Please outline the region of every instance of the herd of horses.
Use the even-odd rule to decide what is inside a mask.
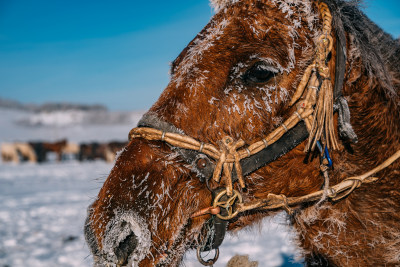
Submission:
[[[82,161],[103,160],[110,163],[114,162],[117,153],[123,149],[127,144],[127,142],[116,141],[99,143],[101,142],[93,142],[77,144],[78,143],[69,142],[65,139],[53,142],[46,142],[38,141],[24,142],[2,143],[0,147],[2,162],[11,162],[18,163],[27,161],[34,163],[41,163],[53,160],[57,161],[70,160],[72,159]]]
[[[226,231],[232,232],[256,225],[264,218],[285,211],[303,262],[309,266],[400,266],[400,159],[400,91],[400,42],[382,30],[359,9],[358,1],[332,0],[211,0],[216,12],[204,29],[196,36],[171,64],[171,80],[159,98],[130,133],[130,142],[119,156],[93,203],[89,206],[84,232],[96,266],[181,267],[186,250],[196,249],[200,264],[210,266],[215,263]]]

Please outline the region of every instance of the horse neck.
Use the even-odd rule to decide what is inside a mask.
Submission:
[[[295,227],[298,232],[300,244],[305,251],[306,261],[309,265],[344,266],[375,266],[381,264],[391,263],[393,255],[400,250],[400,244],[395,237],[400,235],[400,204],[396,200],[400,192],[400,181],[399,177],[400,159],[385,170],[375,174],[381,179],[373,184],[363,185],[357,189],[346,198],[335,203],[327,202],[321,205],[312,205],[300,211],[293,219]],[[372,80],[367,76],[360,76],[350,87],[346,95],[349,99],[352,125],[359,138],[359,142],[352,145],[352,154],[345,150],[340,156],[334,157],[335,169],[332,173],[331,180],[342,179],[362,174],[380,164],[400,148],[399,105],[399,86],[395,87],[398,96],[391,96],[383,86],[376,80]],[[359,257],[359,253],[364,253],[370,257]],[[389,237],[386,233],[392,233]]]
[[[351,122],[359,138],[359,143],[354,145],[355,153],[359,153],[370,159],[373,162],[382,159],[382,155],[389,156],[400,149],[400,125],[399,121],[400,115],[400,70],[399,66],[393,66],[389,65],[385,66],[390,80],[385,81],[373,76],[371,77],[366,68],[360,67],[363,63],[359,63],[359,73],[364,73],[351,83],[346,85],[347,94],[351,111]],[[394,63],[400,61],[400,52],[395,60],[391,54],[391,59],[385,58],[382,60]]]
[[[352,117],[351,122],[361,142],[353,147],[369,155],[373,159],[380,159],[375,155],[382,155],[382,149],[386,146],[390,146],[392,151],[400,149],[398,142],[399,138],[400,127],[398,122],[400,114],[400,63],[400,42],[384,31],[355,6],[347,1],[331,1],[340,5],[340,12],[335,13],[335,21],[341,21],[337,25],[343,25],[343,30],[346,30],[348,59],[347,66],[347,75],[345,82],[344,95],[348,98]]]

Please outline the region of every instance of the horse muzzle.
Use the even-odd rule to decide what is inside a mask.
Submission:
[[[114,218],[107,223],[102,239],[97,236],[93,228],[93,223],[91,217],[91,212],[89,211],[85,226],[84,232],[87,243],[94,256],[94,266],[136,266],[149,252],[151,242],[150,237],[150,233],[144,220],[135,213],[130,211],[128,212],[117,212]]]

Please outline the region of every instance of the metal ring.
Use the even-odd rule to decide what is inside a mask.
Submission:
[[[197,258],[200,263],[205,266],[212,266],[218,260],[219,256],[219,248],[214,249],[215,251],[215,253],[214,258],[210,259],[209,258],[206,262],[201,256],[201,246],[197,247]]]
[[[161,141],[165,141],[165,136],[166,132],[162,132]]]
[[[251,156],[251,153],[249,149],[247,148],[245,148],[246,152],[247,152],[249,157]]]
[[[285,132],[289,131],[288,130],[288,129],[284,123],[283,122],[281,126],[284,128]]]
[[[236,208],[234,206],[236,202],[241,203],[243,203],[243,199],[241,194],[236,190],[233,190],[233,194],[232,196],[228,196],[227,194],[227,190],[226,189],[217,194],[213,201],[213,208],[220,207],[221,211],[223,209],[227,211],[227,215],[225,216],[224,216],[220,214],[216,214],[217,217],[223,220],[229,220],[235,217],[239,214],[239,210]],[[219,202],[221,198],[225,196],[226,195],[228,199],[224,202]]]

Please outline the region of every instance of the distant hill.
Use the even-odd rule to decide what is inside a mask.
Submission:
[[[54,102],[56,103],[47,103],[39,105],[33,104],[26,104],[13,100],[6,99],[0,98],[0,108],[4,108],[8,109],[28,111],[37,112],[43,112],[64,111],[68,110],[83,111],[107,111],[107,107],[103,105],[97,104],[92,105],[86,104],[64,103],[60,102],[60,103]]]
[[[28,105],[22,104],[16,101],[5,101],[0,98],[0,143],[4,142],[47,141],[54,141],[66,138],[70,141],[79,143],[86,142],[108,142],[114,140],[127,140],[127,136],[130,130],[137,125],[144,112],[139,110],[133,111],[110,111],[100,105],[53,104],[37,105]],[[0,267],[1,265],[1,250],[0,248]]]

